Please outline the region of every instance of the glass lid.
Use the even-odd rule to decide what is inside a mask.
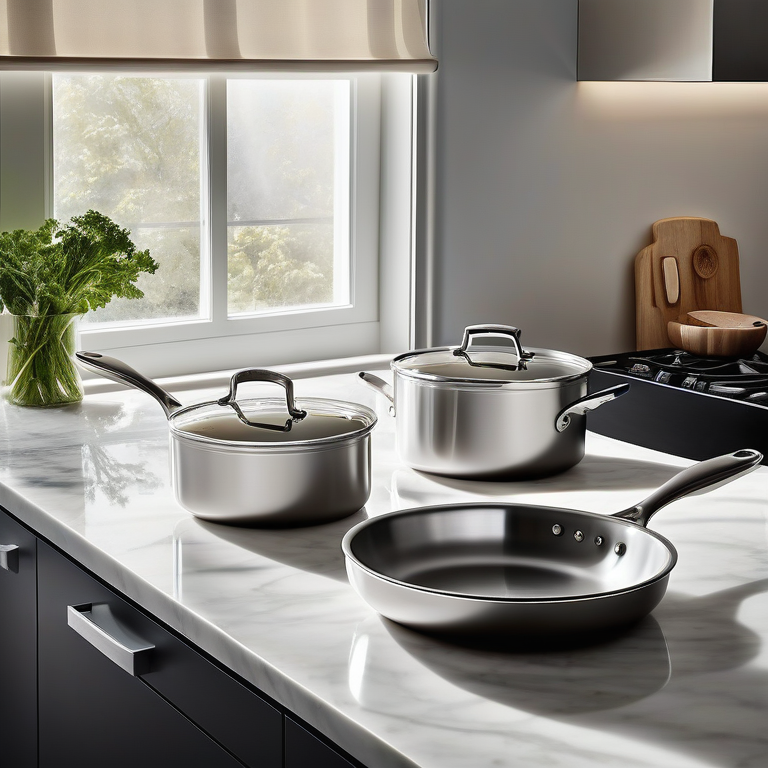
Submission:
[[[222,404],[215,401],[185,408],[172,416],[172,424],[175,430],[185,435],[218,442],[253,444],[275,443],[286,444],[297,444],[329,442],[369,430],[375,423],[375,415],[363,407],[330,400],[311,399],[295,400],[296,406],[306,415],[292,416],[287,412],[285,400],[277,399],[260,399],[256,400],[244,400],[230,404]]]
[[[553,382],[577,378],[587,373],[592,367],[588,360],[568,353],[538,348],[523,349],[520,343],[520,330],[510,326],[484,325],[465,328],[462,346],[421,350],[396,357],[392,364],[393,369],[407,376],[438,381],[482,382],[497,383]],[[505,341],[506,345],[471,342],[478,336],[492,336]]]
[[[292,381],[280,373],[259,369],[248,369],[234,374],[231,380],[229,394],[217,401],[203,403],[178,410],[170,418],[172,429],[177,433],[199,440],[239,445],[278,444],[299,446],[321,444],[341,440],[371,431],[376,422],[376,414],[364,406],[340,401],[321,399],[294,399]],[[280,384],[285,390],[285,397],[237,400],[237,385],[247,381],[266,381]]]

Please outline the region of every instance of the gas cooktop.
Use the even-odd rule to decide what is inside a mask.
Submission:
[[[675,349],[657,349],[588,358],[594,366],[589,379],[590,393],[627,380],[631,386],[629,393],[611,404],[610,408],[599,409],[589,414],[587,425],[592,431],[638,445],[698,460],[744,448],[754,448],[768,455],[768,355],[759,352],[744,358],[705,358]]]

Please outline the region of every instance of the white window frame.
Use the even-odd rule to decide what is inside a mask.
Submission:
[[[353,75],[351,96],[350,223],[351,305],[343,307],[312,308],[226,319],[227,230],[226,225],[226,83],[223,75],[211,75],[207,112],[211,151],[220,153],[209,166],[211,233],[210,279],[214,289],[224,293],[218,297],[219,312],[210,319],[144,323],[131,328],[86,326],[81,329],[80,347],[118,356],[151,376],[170,376],[256,365],[272,365],[406,350],[410,336],[410,264],[412,248],[413,130],[412,110],[416,77],[367,74]],[[52,212],[52,183],[51,76],[32,72],[11,74],[29,78],[25,88],[7,88],[4,80],[10,73],[0,76],[0,229],[35,227]],[[34,204],[25,208],[26,221],[11,210],[14,222],[2,213],[2,197],[19,193],[2,160],[25,154],[44,168],[43,181],[28,193]],[[4,145],[4,137],[13,133],[39,137],[39,126],[30,123],[43,119],[45,131],[43,152],[37,139],[30,138],[26,147]],[[42,105],[33,91],[43,89]],[[300,78],[328,76],[301,73]],[[257,77],[251,74],[227,76]],[[263,77],[276,78],[274,72]]]

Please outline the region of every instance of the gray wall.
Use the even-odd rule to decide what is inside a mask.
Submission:
[[[501,322],[520,326],[528,345],[556,348],[587,355],[634,349],[634,256],[651,241],[651,223],[673,216],[700,216],[717,220],[724,235],[736,238],[740,247],[743,311],[768,317],[768,84],[658,83],[577,83],[577,0],[436,0],[438,51],[434,291],[434,344],[458,343],[464,325],[480,322]]]

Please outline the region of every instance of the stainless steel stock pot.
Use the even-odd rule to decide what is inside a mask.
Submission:
[[[292,381],[280,373],[259,369],[247,369],[232,376],[229,395],[216,400],[183,407],[179,401],[155,383],[119,360],[91,352],[76,352],[78,362],[101,375],[151,394],[161,405],[169,421],[172,481],[178,503],[199,518],[230,524],[283,526],[319,524],[346,517],[364,506],[370,494],[370,434],[376,423],[375,413],[362,405],[317,398],[294,399]],[[237,386],[251,381],[272,382],[284,387],[286,397],[237,400]]]
[[[466,327],[461,346],[420,350],[399,355],[390,363],[394,376],[394,390],[380,378],[364,371],[359,377],[390,399],[396,420],[396,444],[401,459],[415,469],[447,476],[471,478],[516,478],[552,475],[570,468],[583,458],[585,447],[586,413],[628,392],[628,383],[587,395],[587,378],[592,366],[589,361],[573,354],[545,349],[522,349],[519,329],[501,325],[479,325]],[[478,337],[502,339],[507,345],[477,344]]]

